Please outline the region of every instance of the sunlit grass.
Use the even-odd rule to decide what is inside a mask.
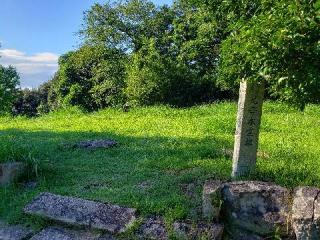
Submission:
[[[21,150],[22,155],[31,153],[38,168],[38,187],[32,190],[25,189],[22,184],[0,189],[0,217],[12,222],[25,222],[35,224],[44,224],[22,214],[22,207],[41,191],[48,191],[59,194],[75,196],[124,205],[137,208],[142,215],[153,214],[161,214],[168,220],[183,218],[190,218],[196,220],[199,216],[198,212],[201,205],[201,189],[205,180],[211,178],[225,180],[229,180],[232,162],[228,154],[224,154],[224,149],[232,149],[236,115],[236,103],[222,103],[185,109],[177,109],[166,107],[152,107],[132,109],[127,113],[114,109],[108,109],[95,113],[87,114],[75,109],[69,109],[33,119],[21,118],[0,118],[0,141],[3,147],[10,138],[14,145],[13,149]],[[278,103],[265,103],[261,132],[257,172],[254,177],[258,180],[273,181],[284,186],[291,187],[302,185],[311,185],[320,186],[320,149],[319,145],[320,127],[320,106],[308,106],[305,112],[300,112]],[[110,138],[120,142],[119,146],[111,149],[91,151],[72,148],[71,145],[85,139],[104,139]],[[192,187],[193,196],[185,192],[189,183]],[[5,160],[7,153],[1,152],[0,156]]]

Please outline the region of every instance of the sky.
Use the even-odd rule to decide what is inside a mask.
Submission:
[[[21,81],[21,87],[36,88],[42,83],[50,79],[57,70],[58,66],[57,62],[60,55],[76,48],[80,44],[79,39],[76,34],[81,27],[84,11],[89,9],[95,2],[102,3],[106,0],[0,0],[0,64],[5,66],[12,65],[16,67],[20,75]],[[170,4],[172,0],[152,0],[157,4]]]

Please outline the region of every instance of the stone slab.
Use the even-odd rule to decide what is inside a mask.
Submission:
[[[203,239],[217,240],[221,240],[223,236],[224,225],[220,224],[200,224],[196,224],[181,222],[174,222],[173,227],[173,232],[176,238],[180,240]]]
[[[44,217],[65,223],[86,226],[95,229],[99,229],[108,231],[112,233],[118,233],[125,232],[128,228],[132,226],[136,219],[136,210],[131,208],[122,207],[117,205],[86,200],[78,198],[69,197],[57,195],[50,193],[42,193],[23,209],[25,213]]]
[[[97,239],[95,240],[117,240],[117,238],[116,238],[110,234],[109,233],[105,233],[107,234],[104,234]]]
[[[138,239],[142,239],[159,240],[167,240],[168,238],[167,230],[166,229],[165,224],[162,218],[158,217],[152,217],[145,219],[145,221],[144,222],[139,229],[138,234]]]
[[[59,227],[49,227],[44,229],[39,233],[32,237],[30,240],[95,240],[99,238],[99,235],[86,231],[79,231],[67,229]]]
[[[222,195],[224,200],[223,209],[226,220],[228,223],[229,230],[231,233],[235,229],[239,228],[256,234],[262,236],[268,237],[278,231],[283,237],[288,234],[291,205],[290,202],[290,191],[287,189],[271,183],[248,181],[244,182],[241,181],[237,182],[233,182],[225,184],[222,190]]]
[[[23,173],[26,167],[24,163],[18,162],[6,162],[8,163],[4,163],[0,164],[0,186],[6,186],[12,184],[16,179],[20,177]]]
[[[21,225],[8,225],[3,222],[0,222],[0,240],[23,240],[28,238],[32,236],[33,232],[31,229]]]

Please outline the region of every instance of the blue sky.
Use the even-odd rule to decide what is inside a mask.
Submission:
[[[105,0],[0,0],[0,41],[1,45],[0,52],[0,64],[5,65],[14,65],[20,73],[22,87],[36,87],[51,77],[57,69],[57,64],[58,56],[77,47],[79,43],[76,33],[81,27],[83,15],[83,11],[87,10],[96,2],[103,3]],[[172,0],[153,0],[157,4],[170,4]]]

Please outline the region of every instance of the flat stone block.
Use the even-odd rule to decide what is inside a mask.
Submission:
[[[6,186],[12,183],[24,173],[26,167],[24,163],[18,162],[6,162],[8,163],[4,163],[0,164],[0,186]]]
[[[135,215],[136,211],[135,209],[123,207],[116,205],[114,205],[70,197],[56,195],[51,193],[42,193],[23,209],[25,213],[46,217],[50,219],[70,224],[81,225],[96,229],[106,230],[112,233],[118,233],[125,232],[128,228],[132,226],[136,219]]]
[[[94,234],[90,232],[86,231],[77,231],[63,228],[59,227],[48,227],[43,230],[39,233],[31,238],[30,240],[94,240],[98,239],[99,235],[98,234]]]
[[[33,232],[31,229],[21,225],[8,225],[2,222],[0,222],[0,240],[23,240],[28,238],[32,236]]]

